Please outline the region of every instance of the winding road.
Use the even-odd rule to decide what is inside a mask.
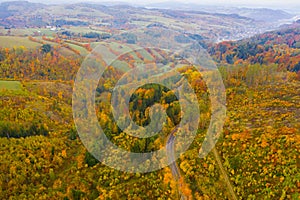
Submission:
[[[179,180],[180,176],[180,173],[176,163],[175,154],[174,145],[175,137],[174,132],[175,134],[178,129],[178,127],[176,127],[170,134],[168,138],[166,147],[167,151],[168,158],[169,162],[173,162],[172,163],[170,166],[173,176],[176,180]]]
[[[176,181],[179,181],[180,177],[181,177],[179,168],[178,167],[176,163],[175,154],[174,143],[176,136],[174,135],[177,131],[179,127],[179,125],[177,125],[169,135],[167,141],[166,147],[167,151],[167,154],[169,162],[172,162],[169,167],[170,167],[171,171],[173,176]],[[230,193],[231,197],[230,199],[234,200],[238,200],[237,195],[236,195],[232,185],[226,171],[223,166],[221,159],[218,152],[217,152],[216,148],[213,148],[212,151],[215,158],[217,162],[218,168],[219,166],[220,171],[224,178],[225,182],[227,186],[228,192]],[[183,200],[188,198],[186,197],[185,197],[180,191],[181,199]]]
[[[179,181],[180,177],[181,177],[179,168],[178,167],[176,163],[175,154],[174,143],[176,136],[174,135],[177,131],[179,127],[179,125],[177,125],[169,135],[167,141],[166,147],[168,159],[169,162],[171,162],[170,166],[169,166],[171,170],[173,176],[176,181]],[[180,192],[181,200],[185,200],[188,198],[182,194],[180,190],[179,190]],[[178,186],[181,187],[181,186],[182,185]]]

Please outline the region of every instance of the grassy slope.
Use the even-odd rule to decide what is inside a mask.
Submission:
[[[18,81],[0,81],[0,90],[4,89],[9,90],[21,90],[22,88],[21,83]]]
[[[23,46],[29,48],[36,48],[40,46],[41,46],[41,44],[34,42],[30,41],[27,37],[9,36],[0,36],[0,47],[11,48]]]

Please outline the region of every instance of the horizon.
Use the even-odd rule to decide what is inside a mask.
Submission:
[[[133,6],[148,6],[152,4],[163,3],[169,3],[171,2],[175,4],[177,3],[186,4],[194,4],[202,6],[213,6],[236,7],[259,8],[263,8],[276,9],[285,10],[300,11],[300,2],[296,0],[290,0],[283,2],[279,0],[271,0],[266,2],[262,2],[258,0],[251,1],[245,0],[231,0],[227,1],[221,0],[201,0],[203,1],[195,0],[190,0],[186,1],[182,0],[177,0],[173,2],[169,0],[146,0],[142,2],[135,0],[110,0],[112,1],[104,0],[54,0],[50,2],[45,2],[41,0],[0,0],[0,3],[6,2],[21,1],[27,1],[32,3],[53,4],[61,4],[84,3],[98,3],[123,4],[121,3],[129,4]]]

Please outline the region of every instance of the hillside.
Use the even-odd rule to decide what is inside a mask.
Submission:
[[[136,122],[141,125],[149,123],[150,106],[155,102],[164,106],[168,115],[168,120],[159,136],[139,140],[126,134],[117,126],[109,109],[112,89],[122,74],[137,62],[165,62],[172,66],[185,76],[197,93],[201,113],[198,133],[191,146],[176,163],[182,178],[174,179],[172,170],[168,168],[146,174],[121,172],[100,163],[89,153],[78,136],[73,122],[71,98],[75,75],[82,62],[80,58],[62,55],[55,48],[48,52],[22,48],[2,49],[0,66],[1,72],[1,87],[0,140],[1,153],[0,199],[32,199],[36,197],[47,199],[133,199],[137,198],[146,199],[168,198],[179,199],[181,195],[195,199],[229,199],[235,196],[242,199],[261,199],[266,197],[270,199],[298,199],[300,191],[299,165],[300,161],[299,114],[299,80],[294,72],[278,71],[278,67],[270,62],[260,65],[249,63],[247,59],[240,65],[220,67],[227,94],[227,117],[222,135],[213,152],[203,159],[197,157],[209,123],[210,107],[207,88],[201,74],[192,67],[173,59],[167,59],[167,55],[164,51],[150,50],[135,51],[128,55],[119,58],[117,69],[109,68],[98,84],[96,96],[96,115],[107,136],[117,145],[129,151],[138,152],[148,152],[159,148],[165,144],[167,135],[180,120],[180,110],[179,103],[172,90],[151,84],[137,89],[130,100],[130,112]],[[127,50],[130,45],[121,41],[101,43],[105,49],[105,57],[110,57]],[[160,80],[169,81],[169,77],[162,72],[166,69],[163,65],[157,65],[155,72]],[[294,32],[282,31],[287,38],[292,37]],[[115,99],[121,102],[122,90]],[[192,116],[194,110],[183,110]],[[126,80],[132,82],[136,77]],[[175,85],[180,81],[175,79]],[[189,127],[181,127],[185,130]]]
[[[257,21],[273,22],[277,22],[281,20],[291,19],[294,15],[282,10],[269,9],[265,8],[248,8],[242,7],[226,6],[210,5],[212,6],[205,5],[201,5],[201,1],[197,4],[184,3],[178,2],[174,3],[172,0],[172,2],[166,1],[167,2],[160,3],[156,3],[148,4],[147,7],[154,8],[166,9],[175,10],[182,10],[199,11],[211,13],[234,14],[243,17],[245,17],[253,19]]]
[[[189,32],[193,32],[214,41],[220,40],[239,39],[251,36],[258,32],[262,32],[275,28],[274,24],[257,20],[242,16],[237,13],[226,13],[222,12],[218,13],[204,12],[202,10],[196,11],[183,10],[149,9],[141,7],[135,7],[127,5],[106,5],[87,3],[48,5],[30,3],[25,1],[21,3],[8,2],[0,4],[0,10],[2,14],[0,17],[0,26],[7,28],[17,29],[32,28],[44,28],[48,26],[57,27],[64,25],[63,29],[72,26],[88,29],[94,28],[104,32],[108,29],[112,31],[116,30],[120,31],[129,30],[134,30],[146,27],[152,24],[159,23],[172,30]]]
[[[300,27],[299,24],[295,24],[290,27],[279,30],[257,35],[251,38],[242,40],[235,42],[224,42],[214,45],[210,46],[208,50],[215,60],[221,64],[227,64],[246,65],[247,63],[256,64],[277,64],[280,70],[286,69],[292,71],[299,72],[300,68],[300,39],[299,35],[300,31]]]
[[[289,17],[285,12],[270,10],[240,10],[245,16],[233,13],[157,8],[141,8],[111,3],[99,4],[87,3],[48,5],[25,2],[0,3],[0,199],[91,200],[145,200],[184,199],[188,200],[233,199],[300,200],[300,22],[282,26],[274,31],[264,31],[274,27],[271,23],[258,20],[262,12],[282,18]]]

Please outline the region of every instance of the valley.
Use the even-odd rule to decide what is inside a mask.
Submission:
[[[88,3],[48,4],[17,1],[0,3],[0,199],[62,199],[67,200],[108,199],[195,199],[199,200],[218,199],[300,199],[300,32],[300,23],[296,15],[281,10],[267,9],[213,7],[190,4],[150,4],[141,6],[113,3]],[[154,135],[155,127],[165,118],[160,130]],[[198,105],[194,108],[181,106],[192,102]],[[89,125],[94,123],[104,131],[100,135],[98,129]],[[132,155],[143,154],[140,160]],[[145,133],[152,137],[137,137]],[[189,133],[196,127],[195,136]],[[114,106],[119,109],[116,116]],[[185,149],[187,140],[191,144]],[[154,153],[162,149],[162,154]],[[164,166],[157,169],[155,165]],[[126,100],[128,92],[131,96]]]

